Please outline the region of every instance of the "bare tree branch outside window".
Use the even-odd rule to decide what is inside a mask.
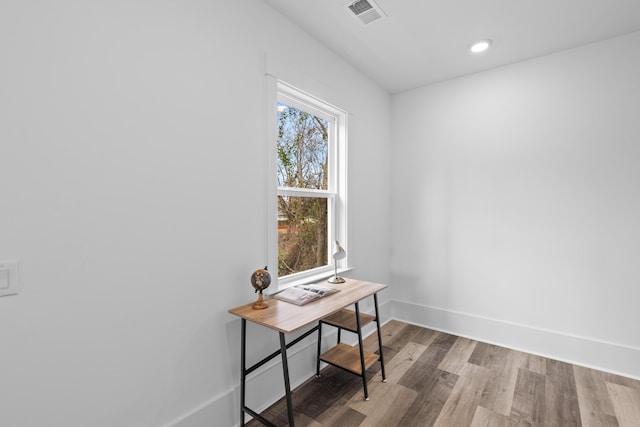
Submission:
[[[277,180],[280,187],[327,190],[328,182],[328,121],[282,103],[278,103],[278,139],[277,143],[278,163]],[[283,276],[327,265],[328,211],[327,199],[322,197],[292,196],[278,195],[278,275]]]

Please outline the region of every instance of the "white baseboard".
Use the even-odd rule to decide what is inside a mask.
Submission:
[[[394,300],[390,305],[390,317],[402,321],[464,337],[558,360],[631,378],[640,380],[640,349],[628,346],[533,327],[454,311],[407,302]]]
[[[640,349],[532,327],[459,312],[394,300],[380,304],[379,308],[382,324],[392,319],[444,332],[529,353],[636,379],[640,379]],[[164,427],[183,427],[238,426],[240,414],[239,386],[211,399]],[[282,368],[278,357],[254,373],[247,380],[247,389],[258,389],[254,394],[263,398],[251,408],[260,413],[283,396],[284,390],[280,388],[282,381]],[[315,360],[317,349],[315,340],[310,338],[288,351],[291,383],[292,388],[299,386],[315,374]],[[364,331],[366,336],[375,330],[375,325],[369,325]],[[373,312],[373,307],[364,305],[363,312]],[[278,384],[275,390],[272,384]]]
[[[239,421],[240,413],[238,395],[237,389],[233,389],[213,398],[164,426],[165,427],[187,427],[222,426],[237,426]]]

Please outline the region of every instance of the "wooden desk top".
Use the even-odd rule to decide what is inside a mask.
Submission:
[[[251,303],[231,309],[228,312],[250,321],[281,332],[288,333],[293,332],[309,324],[313,323],[350,305],[376,293],[386,288],[387,285],[351,279],[346,279],[346,283],[338,284],[323,283],[324,286],[340,289],[338,292],[301,306],[273,298],[267,300],[269,307],[265,309],[253,309]]]

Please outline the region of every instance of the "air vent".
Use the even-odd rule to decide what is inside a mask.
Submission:
[[[357,18],[360,23],[364,25],[368,25],[376,21],[383,19],[386,15],[380,8],[380,7],[371,0],[357,0],[353,2],[346,5],[347,9]]]

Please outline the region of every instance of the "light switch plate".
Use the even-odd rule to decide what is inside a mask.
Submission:
[[[0,297],[5,296],[18,294],[20,285],[18,271],[18,261],[0,261]]]

